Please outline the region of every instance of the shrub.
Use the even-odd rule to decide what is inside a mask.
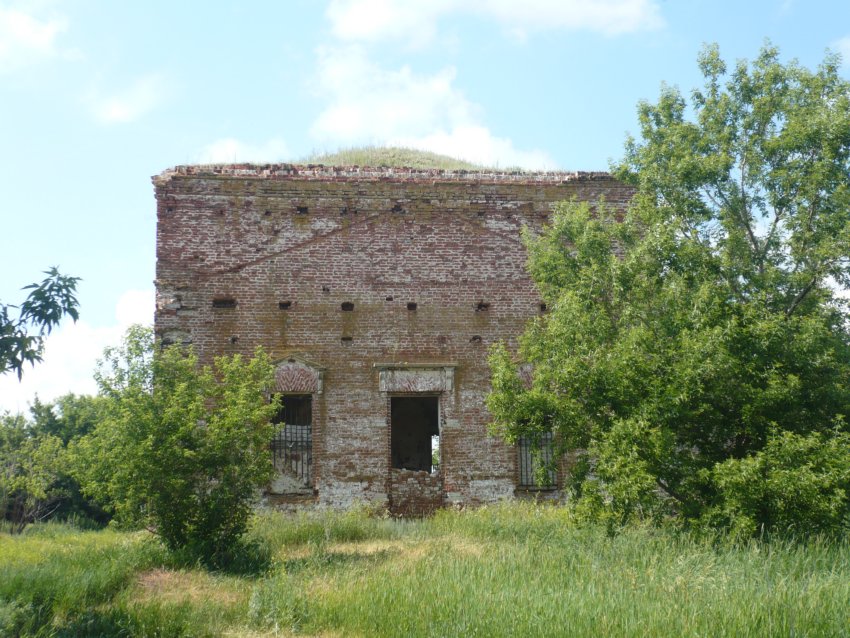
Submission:
[[[736,534],[753,535],[761,528],[782,530],[802,535],[814,532],[833,534],[847,531],[850,526],[850,436],[840,431],[830,436],[819,433],[799,435],[788,432],[774,432],[762,451],[741,459],[730,459],[714,468],[712,474],[720,499],[718,506],[705,513],[708,522],[719,520],[729,525]]]
[[[210,565],[221,565],[231,559],[247,526],[252,504],[260,487],[270,480],[272,469],[268,446],[272,434],[270,420],[278,406],[266,396],[273,379],[273,368],[267,356],[259,349],[249,361],[238,355],[216,358],[214,366],[200,366],[194,351],[171,346],[155,353],[151,330],[135,328],[130,331],[122,347],[108,350],[98,378],[102,394],[109,398],[104,420],[77,447],[79,472],[86,490],[108,504],[124,524],[142,524],[158,534],[169,548],[190,555]]]

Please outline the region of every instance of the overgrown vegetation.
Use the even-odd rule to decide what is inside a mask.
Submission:
[[[21,536],[0,536],[0,636],[219,636],[223,635],[468,636],[586,636],[709,635],[713,636],[840,635],[846,631],[846,604],[850,596],[850,552],[846,542],[811,539],[807,544],[739,542],[633,527],[612,539],[601,525],[576,525],[567,509],[514,502],[467,512],[443,511],[429,521],[395,521],[358,512],[300,515],[264,514],[255,519],[249,535],[275,558],[267,572],[239,577],[182,564],[145,533],[81,532],[55,524],[34,526]]]
[[[214,366],[200,366],[194,351],[176,346],[155,349],[152,329],[131,327],[121,347],[107,349],[97,379],[104,402],[104,414],[90,434],[80,439],[73,449],[75,473],[87,493],[116,515],[118,522],[131,527],[146,527],[155,532],[172,551],[183,552],[212,566],[236,561],[250,513],[260,490],[271,480],[272,466],[268,446],[272,433],[271,418],[279,406],[265,394],[272,385],[274,367],[260,348],[249,360],[238,355],[217,357]]]
[[[72,475],[72,459],[68,452],[68,445],[91,431],[103,413],[103,398],[68,394],[46,404],[36,398],[28,416],[5,414],[0,415],[0,519],[8,525],[10,530],[20,532],[30,523],[50,518],[61,520],[73,519],[78,525],[97,526],[104,524],[110,519],[108,514],[82,495],[78,481]]]
[[[767,46],[750,66],[744,61],[728,72],[715,47],[708,47],[699,59],[706,86],[693,92],[690,107],[677,89],[665,88],[657,104],[640,104],[641,138],[629,141],[617,175],[637,188],[636,198],[621,222],[608,207],[565,203],[541,237],[526,235],[530,270],[550,311],[529,327],[521,341],[519,359],[533,368],[530,387],[521,382],[513,356],[501,345],[492,350],[493,392],[488,402],[498,430],[511,441],[522,435],[536,440],[552,429],[562,450],[584,450],[571,474],[575,506],[592,520],[604,519],[613,525],[672,517],[687,524],[727,528],[745,536],[761,534],[847,533],[850,526],[850,392],[850,317],[846,301],[835,291],[850,288],[850,84],[839,76],[837,58],[829,58],[815,71],[779,62],[777,50]]]
[[[334,153],[314,154],[297,162],[303,164],[321,164],[331,166],[397,167],[421,169],[466,170],[476,171],[490,168],[448,156],[416,149],[400,147],[365,146],[338,150]]]

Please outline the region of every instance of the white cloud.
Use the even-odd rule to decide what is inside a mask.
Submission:
[[[57,55],[56,39],[59,34],[66,30],[67,24],[64,18],[58,17],[40,19],[22,10],[6,6],[0,6],[0,73],[15,71],[41,60]]]
[[[270,162],[279,162],[289,155],[289,151],[284,141],[278,138],[273,138],[260,145],[253,145],[244,143],[234,138],[224,138],[215,141],[203,148],[196,159],[197,163],[208,164],[245,162],[261,163]]]
[[[96,119],[108,124],[133,122],[160,105],[166,98],[169,92],[168,83],[163,75],[156,73],[150,73],[137,79],[130,85],[120,92],[109,95],[105,95],[98,91],[92,91],[86,98],[92,113]]]
[[[850,34],[832,43],[831,47],[842,56],[842,62],[844,66],[850,68]]]
[[[440,18],[450,14],[466,14],[493,20],[514,37],[524,37],[526,33],[550,30],[574,31],[583,30],[610,36],[639,31],[656,29],[664,26],[657,0],[525,0],[521,2],[514,0],[332,0],[326,13],[331,22],[332,33],[338,38],[346,41],[373,42],[383,40],[397,40],[414,47],[425,44],[434,38]]]
[[[407,65],[397,70],[386,70],[371,61],[359,46],[323,49],[319,51],[318,81],[320,91],[330,98],[330,104],[317,116],[310,133],[321,142],[330,145],[384,144],[408,146],[447,154],[479,163],[540,169],[554,166],[554,161],[542,150],[523,151],[515,148],[509,139],[496,137],[480,123],[481,109],[467,99],[454,85],[456,73],[454,67],[447,67],[431,75],[417,75]]]
[[[554,169],[556,166],[553,158],[543,150],[526,151],[515,148],[512,141],[507,138],[496,137],[485,127],[478,125],[459,125],[447,132],[441,131],[417,138],[409,138],[399,137],[391,139],[386,143],[394,146],[411,147],[438,153],[484,165],[503,168],[520,167],[525,169],[540,170]]]
[[[92,394],[96,392],[93,374],[96,364],[106,346],[119,344],[126,328],[133,323],[153,324],[154,292],[150,290],[128,290],[117,300],[114,325],[104,327],[95,327],[81,320],[76,323],[64,322],[46,338],[44,360],[34,367],[25,368],[21,383],[12,372],[0,376],[0,411],[26,412],[36,393],[43,401],[49,401],[69,392],[80,394]]]

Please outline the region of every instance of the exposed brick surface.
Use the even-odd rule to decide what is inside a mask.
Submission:
[[[519,236],[522,225],[538,228],[548,219],[554,202],[572,198],[595,201],[602,195],[609,204],[624,206],[633,191],[604,173],[509,173],[392,169],[233,165],[177,167],[153,178],[157,201],[157,336],[167,342],[193,343],[203,361],[222,353],[250,353],[261,344],[280,365],[277,376],[278,391],[313,395],[313,483],[319,505],[340,506],[366,502],[408,513],[423,513],[442,503],[476,504],[513,496],[517,480],[516,450],[487,434],[488,415],[483,401],[490,387],[486,356],[491,343],[506,339],[513,348],[527,321],[541,312],[539,295],[525,270],[526,255]],[[391,469],[388,396],[419,393],[438,394],[441,458],[440,472],[434,475]],[[213,300],[235,299],[235,307],[213,307]]]

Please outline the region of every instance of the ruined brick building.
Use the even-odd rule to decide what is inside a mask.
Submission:
[[[517,173],[279,165],[231,165],[223,166],[180,166],[153,177],[157,202],[156,334],[165,343],[193,343],[203,361],[222,353],[250,353],[261,344],[277,362],[275,390],[285,396],[280,431],[271,445],[278,474],[270,489],[274,499],[341,506],[368,501],[401,513],[420,513],[449,503],[481,504],[533,489],[556,487],[556,477],[540,485],[527,446],[513,447],[488,434],[488,415],[483,401],[489,389],[488,347],[498,339],[514,343],[528,319],[546,310],[525,268],[526,255],[519,235],[522,225],[538,227],[549,218],[553,203],[570,198],[625,204],[632,190],[603,173]]]

